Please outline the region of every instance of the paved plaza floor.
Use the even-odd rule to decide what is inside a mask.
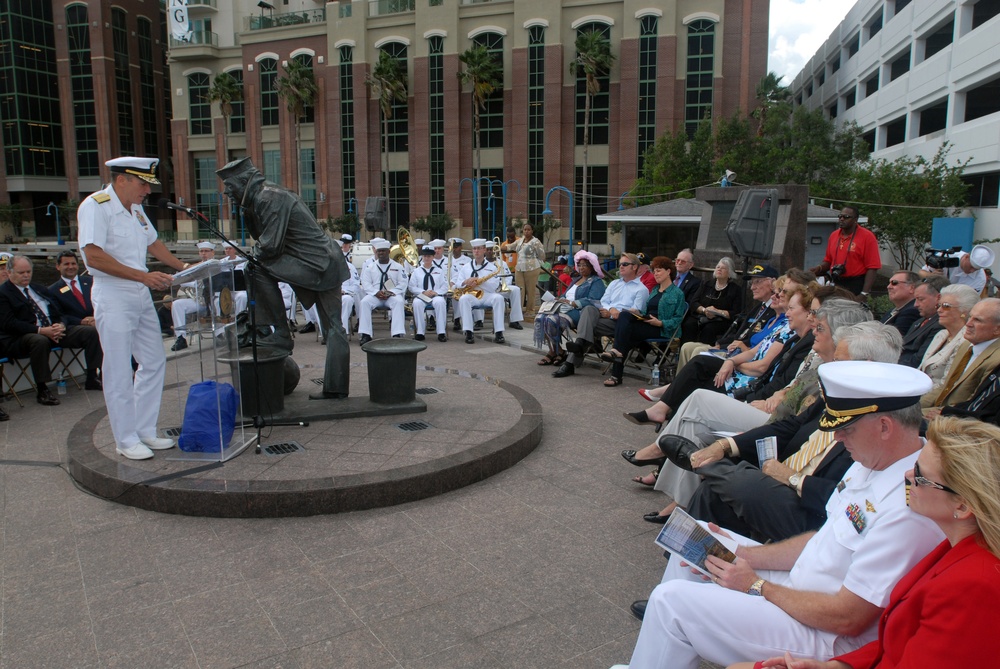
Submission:
[[[2,488],[2,625],[0,669],[112,667],[397,668],[546,668],[603,669],[628,659],[640,625],[627,611],[632,600],[645,597],[660,578],[665,561],[652,542],[658,527],[642,521],[642,514],[662,507],[662,496],[629,481],[639,470],[624,462],[617,452],[650,443],[653,431],[622,420],[621,411],[642,408],[641,380],[626,377],[623,387],[605,389],[598,369],[590,366],[570,379],[552,379],[550,367],[537,367],[528,326],[523,332],[507,330],[508,345],[495,345],[486,333],[470,346],[454,333],[446,344],[429,337],[418,363],[506,380],[533,395],[543,405],[543,441],[525,460],[483,482],[418,502],[365,511],[284,519],[221,519],[162,514],[121,505],[78,489],[65,470],[67,440],[74,423],[104,406],[102,394],[70,388],[59,407],[5,403],[12,420],[0,424],[0,484]],[[312,334],[297,337],[294,359],[306,367],[298,393],[312,390],[310,367],[321,369],[324,350]],[[474,431],[478,410],[465,396],[453,411]],[[353,374],[353,394],[366,394],[363,369]],[[481,412],[495,416],[492,396],[484,391]],[[365,361],[354,335],[351,361]],[[322,430],[313,430],[307,439],[322,439]],[[364,458],[347,450],[337,457]],[[427,402],[448,401],[445,393]],[[251,449],[238,458],[256,458]]]

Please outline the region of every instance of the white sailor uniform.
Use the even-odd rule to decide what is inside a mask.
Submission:
[[[444,334],[446,329],[447,305],[444,295],[448,289],[448,283],[445,278],[445,271],[433,265],[428,269],[421,264],[411,274],[408,289],[414,295],[412,306],[416,334],[425,335],[426,323],[424,315],[425,309],[429,306],[434,310],[436,334]],[[433,290],[436,294],[428,303],[418,296],[426,290]]]
[[[391,334],[402,336],[405,332],[405,301],[404,297],[407,284],[405,272],[397,262],[390,260],[385,266],[377,262],[366,264],[361,273],[360,280],[362,289],[365,293],[358,310],[359,326],[359,334],[372,336],[372,311],[377,308],[389,308],[391,315]],[[380,299],[375,296],[381,289],[386,279],[392,281],[391,295],[388,299]]]

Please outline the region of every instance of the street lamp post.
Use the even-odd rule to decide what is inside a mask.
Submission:
[[[573,206],[574,200],[572,192],[568,188],[561,186],[554,186],[547,192],[545,200],[545,208],[542,213],[543,216],[550,216],[554,214],[549,205],[549,201],[553,192],[560,191],[565,193],[569,199],[569,252],[571,256],[574,251],[573,240]]]
[[[625,209],[623,205],[623,199],[630,194],[630,191],[626,191],[620,196],[619,200],[618,211],[621,211]]]
[[[59,211],[58,206],[54,202],[50,202],[47,207],[47,216],[52,216],[54,211],[56,224],[57,240],[57,245],[63,245],[64,242],[61,236],[61,231]]]

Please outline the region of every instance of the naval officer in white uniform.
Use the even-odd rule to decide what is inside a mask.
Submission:
[[[175,445],[173,440],[155,436],[165,374],[166,359],[150,289],[167,290],[173,281],[169,274],[146,270],[147,252],[172,269],[181,270],[186,266],[158,239],[156,230],[142,209],[142,202],[159,182],[156,177],[157,158],[122,157],[107,161],[112,177],[110,185],[85,199],[78,209],[79,245],[84,261],[94,279],[92,294],[96,325],[105,353],[102,369],[105,399],[117,453],[131,459],[153,458],[153,450],[169,449]],[[133,382],[131,358],[138,363]]]

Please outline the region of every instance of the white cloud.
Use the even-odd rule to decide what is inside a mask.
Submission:
[[[830,36],[854,4],[854,0],[771,0],[769,24],[769,52],[768,69],[784,76],[782,83],[789,84],[807,62]]]

